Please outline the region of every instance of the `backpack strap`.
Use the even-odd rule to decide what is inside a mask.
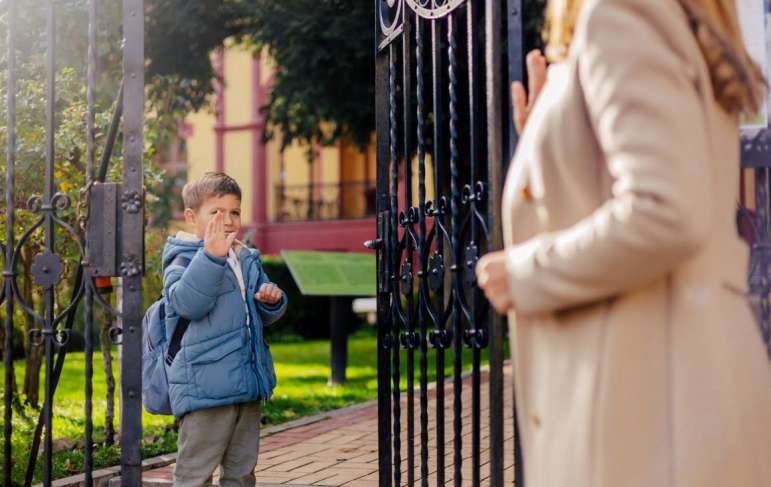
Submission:
[[[171,339],[165,360],[166,364],[170,366],[181,347],[181,341],[189,325],[190,320],[184,317],[180,316]],[[178,265],[186,268],[190,263],[192,259],[179,255],[169,265]],[[165,310],[162,304],[161,306],[160,312],[162,321],[165,316]]]
[[[171,366],[176,355],[179,351],[181,347],[181,341],[189,325],[190,320],[184,317],[180,316],[171,339],[165,360],[167,365]]]

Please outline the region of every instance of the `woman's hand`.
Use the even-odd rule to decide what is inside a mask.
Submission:
[[[478,286],[484,291],[485,295],[498,313],[505,314],[513,308],[513,304],[510,291],[508,273],[506,267],[506,255],[504,251],[500,251],[487,254],[481,257],[476,267],[476,273]]]
[[[512,83],[511,90],[514,123],[518,133],[521,134],[524,129],[527,119],[532,108],[544,85],[546,78],[546,62],[545,58],[538,49],[530,51],[526,58],[526,64],[529,82],[528,92],[526,93],[523,84],[519,81]]]

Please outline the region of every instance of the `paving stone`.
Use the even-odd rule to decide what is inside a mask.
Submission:
[[[271,434],[262,439],[257,470],[258,487],[290,486],[297,487],[341,486],[352,487],[374,487],[378,485],[378,425],[377,402],[372,402],[328,413],[292,423],[290,427],[281,426],[269,428]],[[444,387],[445,401],[444,408],[445,484],[454,485],[454,399],[452,382],[447,380]],[[489,418],[487,373],[483,371],[480,398],[480,478],[482,487],[489,484]],[[470,378],[466,377],[463,384],[462,409],[463,413],[462,444],[462,487],[471,486],[471,415]],[[436,431],[437,414],[434,400],[438,389],[433,386],[429,390],[428,461],[429,485],[436,486]],[[400,421],[402,429],[399,440],[402,466],[401,483],[406,486],[409,444],[407,433],[407,395],[403,395]],[[416,485],[421,481],[421,436],[419,396],[415,393],[414,435],[412,439]],[[504,477],[507,482],[513,481],[513,420],[505,417]],[[510,410],[511,391],[509,381],[504,378],[506,387],[504,394],[504,411]],[[162,469],[146,473],[147,479],[163,480]],[[506,367],[505,377],[511,373]]]

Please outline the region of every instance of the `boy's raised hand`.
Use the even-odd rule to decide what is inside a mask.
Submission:
[[[231,247],[236,236],[236,233],[226,233],[224,227],[224,214],[220,211],[208,222],[204,237],[204,247],[207,253],[216,257],[226,257]]]
[[[276,284],[272,283],[265,283],[261,285],[258,291],[255,295],[255,298],[259,301],[266,304],[273,305],[279,302],[282,296],[282,291]]]

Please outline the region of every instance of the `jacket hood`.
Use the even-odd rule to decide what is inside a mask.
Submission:
[[[196,235],[183,231],[179,231],[175,236],[170,236],[168,238],[163,251],[162,262],[162,268],[165,269],[178,255],[186,253],[195,254],[199,249],[203,247],[203,240],[198,238]]]

